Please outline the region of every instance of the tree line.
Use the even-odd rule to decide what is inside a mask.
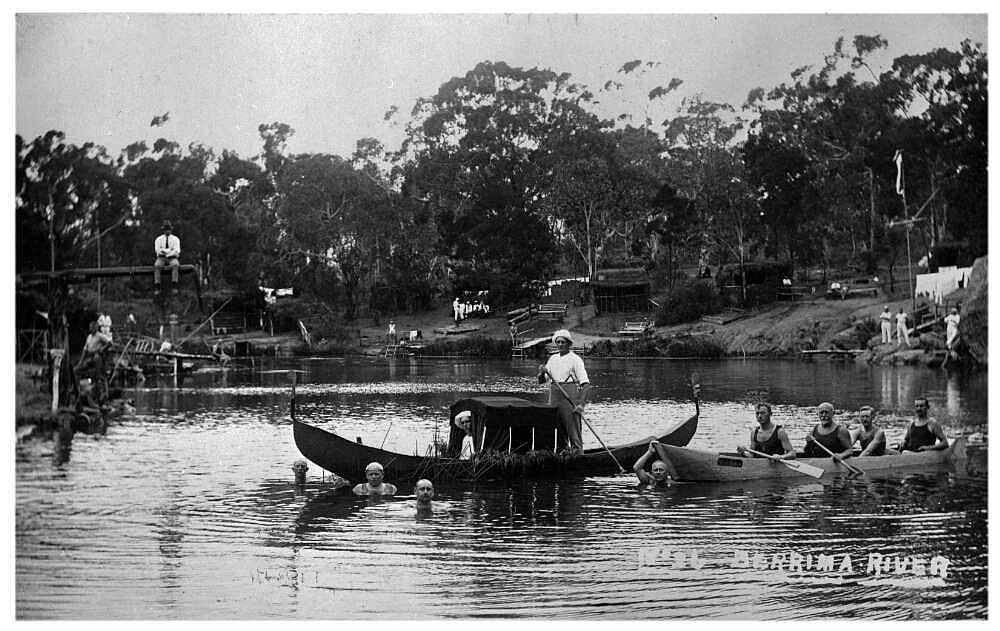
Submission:
[[[457,291],[490,289],[499,304],[525,298],[533,281],[559,274],[592,276],[599,267],[643,265],[669,285],[682,265],[741,263],[764,257],[790,261],[798,269],[855,265],[871,272],[884,265],[891,274],[906,233],[889,220],[917,215],[912,234],[925,253],[944,243],[958,243],[971,255],[986,254],[987,62],[982,46],[965,40],[958,48],[897,57],[888,71],[876,76],[868,60],[889,45],[881,36],[857,36],[849,43],[839,39],[820,65],[798,67],[784,84],[752,90],[739,108],[689,95],[660,120],[666,102],[678,96],[683,79],[662,77],[662,63],[633,59],[598,89],[576,82],[570,74],[485,61],[416,101],[407,116],[394,106],[384,118],[406,131],[400,147],[391,150],[372,138],[359,139],[351,157],[320,153],[290,154],[286,147],[296,130],[281,121],[259,125],[260,154],[247,158],[194,143],[185,148],[168,139],[133,143],[114,156],[97,143],[71,144],[55,129],[33,140],[15,139],[16,269],[22,271],[78,266],[148,264],[161,221],[168,218],[183,241],[183,261],[200,264],[211,287],[297,286],[303,293],[336,303],[349,319],[375,311],[420,310]],[[894,155],[902,151],[901,195]]]

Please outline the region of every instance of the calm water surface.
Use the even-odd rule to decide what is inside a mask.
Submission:
[[[350,437],[402,452],[424,451],[437,427],[444,431],[448,404],[462,396],[485,391],[541,398],[532,362],[372,361],[322,360],[283,361],[196,373],[180,389],[147,387],[134,392],[138,413],[114,422],[103,435],[34,435],[16,443],[16,612],[19,619],[406,618],[456,617],[801,619],[808,618],[919,619],[985,618],[987,614],[987,511],[985,461],[975,450],[967,467],[848,480],[837,476],[801,482],[679,485],[663,491],[638,490],[631,475],[505,485],[440,486],[434,514],[417,516],[410,496],[375,503],[338,494],[313,464],[304,490],[293,485],[290,464],[299,458],[288,418],[288,369],[299,370],[299,417]],[[701,376],[703,402],[700,428],[691,446],[728,450],[745,441],[754,421],[751,403],[762,397],[775,404],[775,418],[798,444],[815,419],[814,406],[824,399],[849,412],[867,403],[878,407],[891,442],[900,437],[915,396],[925,395],[951,435],[987,423],[986,375],[948,376],[936,371],[821,362],[716,362],[587,360],[595,385],[587,417],[608,444],[652,435],[692,414],[686,382],[692,371]],[[948,560],[946,577],[866,572],[870,553],[928,561],[937,555]],[[837,569],[792,571],[779,560],[794,555],[832,555]],[[764,568],[743,567],[734,559],[761,552]]]

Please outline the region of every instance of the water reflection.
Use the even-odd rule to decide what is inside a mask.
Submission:
[[[418,515],[410,494],[374,503],[331,487],[314,468],[303,487],[295,486],[289,467],[298,458],[288,421],[289,369],[300,370],[300,415],[377,445],[392,425],[385,446],[408,452],[428,442],[452,400],[479,390],[542,398],[531,362],[445,362],[407,359],[394,362],[393,374],[385,360],[273,362],[261,369],[193,374],[179,390],[137,389],[138,416],[112,423],[106,436],[43,435],[17,442],[16,601],[18,618],[257,618],[268,617],[376,619],[518,616],[538,618],[689,619],[907,619],[984,618],[987,610],[986,452],[970,450],[968,470],[813,480],[676,485],[661,491],[638,489],[633,475],[507,484],[436,485],[436,510]],[[687,375],[699,371],[705,400],[697,441],[710,448],[730,448],[744,441],[755,420],[748,402],[762,396],[775,403],[775,416],[798,440],[812,424],[815,402],[831,397],[840,410],[880,401],[885,411],[908,410],[916,393],[929,395],[936,415],[951,431],[986,419],[986,379],[978,375],[788,362],[660,362],[588,361],[596,387],[589,418],[608,443],[631,440],[691,415]],[[955,570],[945,581],[909,576],[869,577],[859,570],[848,576],[733,567],[737,553],[788,554],[792,551],[867,559],[869,552],[925,557],[947,555]],[[675,561],[697,557],[705,563],[699,569]],[[642,567],[651,553],[671,561]],[[55,455],[72,443],[72,461]]]

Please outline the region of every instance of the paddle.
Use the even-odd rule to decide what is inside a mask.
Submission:
[[[607,446],[581,412],[580,416],[581,419],[587,426],[597,439],[601,445],[619,468],[619,473],[625,473],[625,470],[613,453]],[[545,371],[549,378],[556,386],[569,403],[573,404],[574,402],[560,383],[554,379],[546,368]]]
[[[839,456],[835,454],[814,438],[813,438],[812,442],[818,446],[835,460],[839,462],[847,468],[852,474],[859,475],[865,475],[864,471],[847,462]]]
[[[795,471],[818,479],[823,476],[824,470],[818,467],[805,463],[794,460],[785,460],[772,455],[750,449],[744,448],[745,451],[759,456],[767,458],[784,465],[790,469]]]

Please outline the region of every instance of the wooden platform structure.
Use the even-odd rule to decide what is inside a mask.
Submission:
[[[811,350],[801,350],[800,353],[805,356],[818,355],[845,356],[855,356],[861,354],[866,351],[856,349],[815,349]]]
[[[87,268],[70,268],[52,271],[27,272],[18,274],[17,279],[19,284],[34,284],[40,281],[57,280],[68,283],[82,283],[98,278],[115,278],[145,276],[153,277],[155,265],[143,265],[141,266],[122,266]],[[179,275],[195,274],[196,285],[200,293],[201,277],[200,266],[192,264],[180,264],[179,269]],[[162,270],[163,275],[168,277],[171,272],[169,268],[165,266]]]
[[[78,284],[101,278],[117,278],[154,277],[155,265],[142,265],[140,266],[121,266],[86,268],[70,268],[52,271],[42,271],[19,273],[16,277],[16,284],[23,287],[30,286],[40,286],[50,281],[56,281],[66,284]],[[178,268],[179,276],[194,275],[199,311],[202,307],[201,300],[201,269],[199,265],[191,264],[181,264]],[[161,269],[162,275],[169,277],[172,269],[165,267]],[[170,282],[169,278],[161,283],[167,286]]]
[[[700,320],[707,323],[721,325],[725,325],[729,323],[743,318],[749,315],[746,311],[731,309],[720,314],[715,314],[702,316]]]

